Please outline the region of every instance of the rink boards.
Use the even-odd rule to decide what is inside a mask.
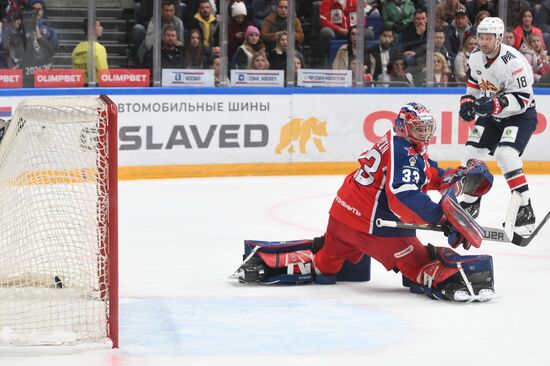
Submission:
[[[458,116],[459,98],[464,92],[464,88],[363,88],[359,89],[339,88],[248,88],[244,89],[152,88],[134,89],[124,88],[97,89],[42,89],[0,90],[0,107],[13,112],[21,99],[47,95],[91,95],[108,94],[119,106],[119,173],[121,179],[167,178],[211,176],[315,174],[344,174],[356,168],[356,158],[362,151],[366,150],[390,128],[401,106],[411,101],[420,102],[432,110],[438,122],[438,127],[430,148],[430,156],[445,166],[456,165],[461,158],[464,146],[473,125],[461,121]],[[550,91],[538,88],[535,93],[538,113],[538,126],[524,154],[525,170],[529,173],[550,174],[550,153],[547,121],[550,115]],[[498,171],[495,162],[490,162],[491,170]]]

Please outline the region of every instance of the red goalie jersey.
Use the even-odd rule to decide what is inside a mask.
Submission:
[[[360,168],[347,176],[336,197],[330,210],[330,215],[338,221],[356,230],[375,235],[388,237],[403,236],[415,236],[414,230],[390,228],[377,228],[375,219],[398,220],[405,222],[435,224],[440,220],[443,214],[441,207],[432,201],[426,193],[429,190],[437,190],[441,184],[441,177],[443,170],[439,168],[436,162],[428,158],[423,147],[399,137],[392,131],[388,131],[374,146],[359,157]]]

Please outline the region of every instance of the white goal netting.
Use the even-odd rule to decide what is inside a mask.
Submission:
[[[109,116],[107,103],[99,98],[85,97],[26,100],[19,104],[0,146],[0,345],[26,345],[67,344],[102,341],[109,339],[110,304],[109,259],[109,147],[107,143]]]

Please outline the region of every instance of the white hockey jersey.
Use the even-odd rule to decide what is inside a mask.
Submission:
[[[473,51],[469,58],[470,73],[467,84],[467,94],[472,95],[476,97],[485,96],[489,97],[502,90],[505,96],[508,100],[508,106],[503,109],[501,113],[493,115],[498,118],[504,118],[522,113],[533,103],[533,90],[532,86],[534,81],[532,68],[524,56],[514,48],[501,43],[500,53],[493,63],[489,65],[486,56],[479,48]]]

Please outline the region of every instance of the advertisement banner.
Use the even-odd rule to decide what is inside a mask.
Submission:
[[[150,69],[104,69],[98,71],[98,85],[102,87],[146,87],[150,86]]]
[[[284,87],[284,70],[231,70],[231,86],[244,87],[260,86],[261,87]]]
[[[0,88],[22,88],[22,81],[23,69],[4,69],[0,71]]]
[[[322,87],[351,87],[352,83],[352,75],[351,70],[334,70],[312,69],[299,69],[297,76],[297,82],[298,86],[307,87],[315,87],[313,86]]]
[[[84,87],[84,71],[79,69],[37,69],[34,74],[34,88],[63,88]]]
[[[189,87],[214,87],[215,81],[214,70],[188,69],[162,69],[162,86]]]
[[[118,106],[119,166],[136,169],[138,178],[145,167],[169,173],[187,167],[198,166],[214,175],[213,170],[231,166],[229,173],[242,169],[252,174],[259,169],[268,169],[268,165],[281,168],[277,171],[301,171],[295,167],[314,163],[334,167],[341,166],[342,162],[354,164],[361,153],[367,150],[392,127],[398,111],[404,104],[414,101],[425,105],[434,113],[437,123],[436,133],[429,147],[430,156],[437,161],[461,161],[464,155],[464,147],[473,126],[459,119],[458,115],[460,94],[425,94],[389,93],[389,88],[379,94],[294,93],[241,94],[237,93],[181,93],[181,89],[174,89],[174,93],[148,94],[139,92],[134,94],[114,93],[109,95]],[[537,95],[538,125],[522,157],[526,163],[540,163],[543,168],[550,160],[548,118],[550,114],[550,95]],[[19,102],[27,96],[3,96],[0,105],[1,117],[9,119]],[[486,160],[495,160],[490,155]],[[327,173],[321,169],[318,173]]]

